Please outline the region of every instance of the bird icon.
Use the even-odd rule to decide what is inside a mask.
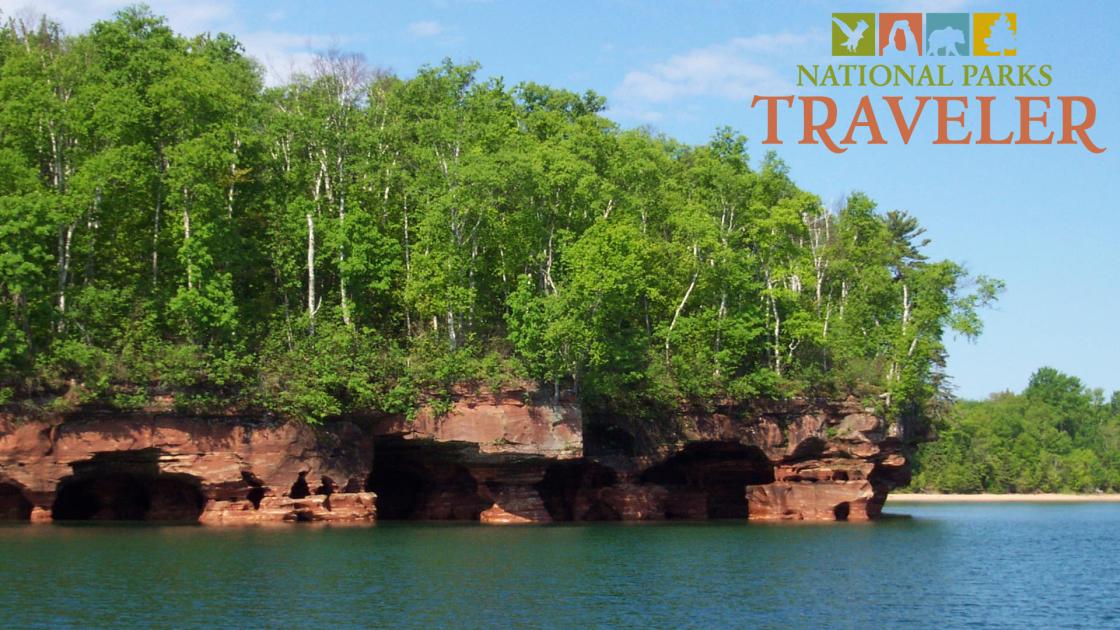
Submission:
[[[833,16],[832,20],[841,30],[848,39],[840,45],[846,48],[850,52],[854,52],[865,32],[869,26],[865,20],[859,20],[854,28],[850,26],[838,18]]]

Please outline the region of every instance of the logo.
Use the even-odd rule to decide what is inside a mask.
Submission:
[[[926,51],[927,56],[970,56],[970,42],[971,26],[970,15],[966,13],[932,13],[926,15],[926,38],[927,46]]]
[[[832,18],[832,55],[837,56],[876,56],[875,13],[833,13]]]
[[[1017,13],[1001,13],[832,13],[832,56],[875,56],[899,58],[925,56],[1015,56],[1017,52]]]
[[[1016,13],[975,13],[974,18],[974,54],[980,56],[1016,56],[1017,18]]]
[[[823,93],[755,95],[749,106],[765,110],[766,132],[762,145],[783,144],[779,119],[783,113],[801,123],[800,145],[821,145],[834,154],[845,153],[851,145],[910,144],[913,138],[929,139],[931,145],[1079,145],[1095,155],[1107,151],[1089,136],[1098,116],[1096,103],[1090,96],[1038,94],[1034,88],[1046,88],[1054,84],[1054,65],[1047,63],[1014,63],[1018,50],[1018,24],[1015,12],[987,13],[832,13],[830,25],[832,54],[842,58],[829,63],[796,64],[796,86],[814,88],[865,88],[869,92],[845,103]],[[917,88],[935,92],[908,96],[870,93],[881,88]],[[986,91],[998,88],[1032,89],[1031,93],[1000,96]],[[958,87],[963,91],[939,95],[936,90]],[[972,95],[962,90],[984,90]],[[949,64],[948,57],[962,58]]]
[[[879,55],[885,57],[913,57],[922,55],[922,13],[884,13],[879,15]]]

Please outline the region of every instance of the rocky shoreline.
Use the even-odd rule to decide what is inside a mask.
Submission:
[[[459,395],[446,415],[424,410],[411,420],[396,416],[335,421],[319,427],[245,417],[195,418],[166,413],[79,412],[44,420],[0,416],[0,519],[40,523],[75,520],[138,520],[226,525],[294,522],[371,523],[377,520],[452,520],[502,524],[572,521],[741,518],[755,520],[864,520],[877,518],[890,491],[910,481],[901,435],[857,401],[793,401],[769,404],[752,410],[687,415],[678,421],[671,437],[650,441],[602,418],[587,422],[575,402],[555,402],[529,391],[510,391],[497,395]]]

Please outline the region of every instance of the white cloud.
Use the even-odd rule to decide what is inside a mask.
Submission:
[[[339,47],[342,42],[339,38],[303,35],[291,33],[270,31],[257,31],[239,35],[238,39],[244,46],[247,54],[255,58],[265,69],[264,79],[267,85],[278,85],[287,82],[293,74],[310,72],[317,51]]]
[[[267,84],[274,85],[287,81],[292,74],[309,71],[316,51],[341,44],[342,38],[318,36],[245,27],[237,14],[236,5],[230,2],[211,0],[147,0],[156,15],[165,16],[172,29],[184,35],[192,35],[204,32],[227,32],[235,35],[244,46],[247,54],[257,59],[265,69],[264,77]],[[45,15],[61,24],[68,33],[82,33],[98,20],[110,19],[116,11],[136,3],[136,0],[87,0],[81,3],[58,0],[37,0],[33,6],[25,0],[0,0],[0,11],[6,16],[29,17]],[[274,22],[285,18],[283,11],[274,11],[264,16],[267,21]]]
[[[113,13],[136,3],[132,0],[89,0],[80,3],[61,0],[37,0],[33,3],[26,0],[0,0],[0,10],[5,15],[44,15],[58,22],[69,32],[82,32],[97,20],[111,19]],[[178,32],[193,34],[198,32],[220,30],[214,26],[230,20],[234,17],[234,8],[231,3],[211,0],[151,0],[147,2],[155,14],[166,16],[169,24]]]
[[[407,28],[408,33],[416,37],[432,37],[437,36],[446,32],[446,28],[436,21],[417,21],[409,24]]]
[[[757,94],[790,93],[793,89],[791,80],[793,65],[813,55],[812,45],[822,41],[823,35],[813,32],[797,34],[792,33],[766,34],[736,38],[727,42],[693,50],[673,56],[648,68],[627,73],[613,95],[616,113],[648,122],[664,118],[664,109],[679,101],[699,97],[712,97],[733,100],[746,100]]]

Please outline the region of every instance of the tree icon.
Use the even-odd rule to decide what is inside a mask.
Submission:
[[[991,25],[989,37],[984,39],[985,44],[989,52],[996,55],[1001,55],[1008,50],[1014,50],[1017,48],[1016,41],[1016,35],[1006,14],[1001,14],[996,21]]]

